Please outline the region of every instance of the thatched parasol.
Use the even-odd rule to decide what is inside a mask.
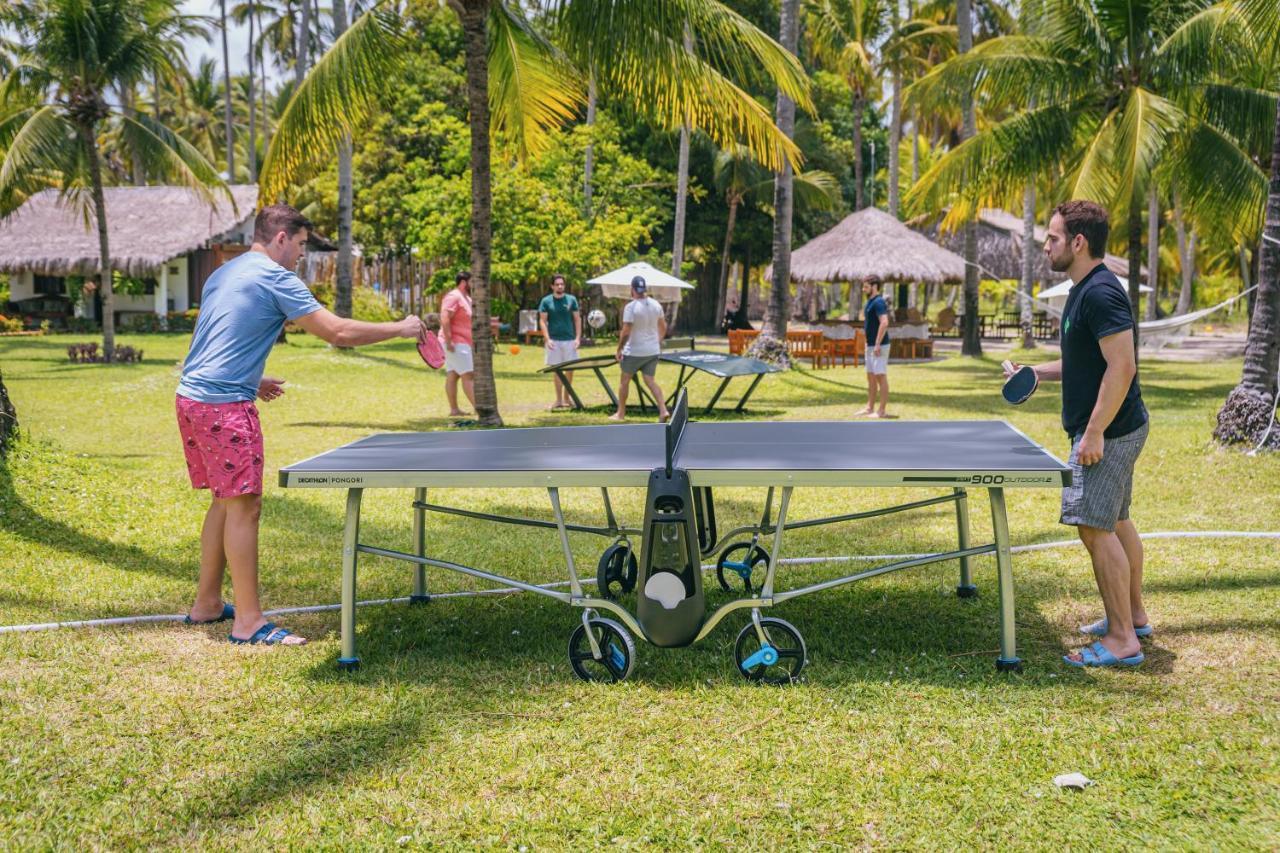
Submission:
[[[112,267],[135,278],[153,275],[170,260],[203,247],[232,231],[254,215],[258,196],[257,186],[234,185],[230,188],[235,204],[215,191],[217,204],[213,207],[190,190],[178,187],[111,187],[104,189]],[[90,222],[88,226],[73,207],[60,203],[57,191],[45,190],[33,196],[8,218],[0,222],[0,272],[32,271],[42,276],[97,275],[100,265],[97,229]]]
[[[858,282],[868,275],[877,275],[886,282],[933,283],[959,282],[964,277],[964,262],[961,257],[917,233],[886,212],[873,208],[867,208],[850,215],[834,227],[793,252],[791,259],[791,278],[802,283]]]

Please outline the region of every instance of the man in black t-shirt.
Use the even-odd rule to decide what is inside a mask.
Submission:
[[[1073,280],[1061,321],[1061,360],[1034,366],[1040,380],[1062,380],[1062,424],[1072,443],[1069,464],[1072,470],[1072,485],[1063,491],[1061,522],[1075,526],[1090,555],[1106,616],[1080,628],[1080,632],[1100,639],[1064,660],[1072,666],[1136,666],[1144,660],[1139,639],[1153,634],[1142,599],[1143,550],[1139,535],[1129,516],[1134,466],[1147,437],[1148,417],[1138,383],[1134,333],[1135,323],[1128,297],[1117,278],[1102,264],[1109,230],[1107,211],[1092,202],[1072,201],[1059,206],[1052,217],[1044,249],[1053,270],[1066,273]]]
[[[855,416],[867,416],[875,418],[888,418],[895,417],[886,413],[889,394],[887,368],[890,345],[888,333],[889,321],[889,309],[881,292],[883,287],[881,278],[873,274],[865,277],[861,285],[866,301],[864,311],[864,330],[866,346],[865,356],[868,387],[868,401],[865,408],[855,413]]]

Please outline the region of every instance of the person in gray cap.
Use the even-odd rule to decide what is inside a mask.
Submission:
[[[668,416],[663,393],[656,380],[655,375],[662,342],[667,330],[665,315],[659,303],[647,295],[647,285],[643,276],[635,276],[631,281],[632,299],[624,308],[616,358],[621,364],[621,377],[618,393],[618,410],[608,419],[616,421],[624,420],[629,386],[633,375],[639,372],[658,405],[660,421],[665,422]]]

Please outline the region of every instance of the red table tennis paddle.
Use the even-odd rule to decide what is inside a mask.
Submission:
[[[425,363],[433,369],[439,369],[445,363],[445,356],[443,348],[437,335],[427,330],[420,338],[417,345],[418,352]]]
[[[1002,394],[1005,400],[1011,404],[1018,405],[1024,402],[1032,396],[1038,387],[1038,376],[1032,366],[1025,365],[1014,370],[1012,362],[1006,361],[1002,365],[1009,375],[1002,388]]]

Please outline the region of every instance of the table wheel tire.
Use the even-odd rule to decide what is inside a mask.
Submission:
[[[598,564],[597,577],[597,584],[601,597],[612,600],[633,590],[637,581],[638,565],[634,551],[627,545],[616,543],[604,551]]]
[[[727,591],[733,591],[735,581],[743,586],[748,593],[752,591],[751,575],[757,567],[768,564],[769,554],[758,545],[743,542],[730,546],[722,551],[716,564],[716,573],[721,588]],[[750,553],[750,560],[746,558]]]
[[[785,620],[770,617],[760,619],[760,624],[777,655],[776,662],[772,664],[758,663],[744,669],[744,663],[761,650],[761,644],[754,623],[749,623],[738,635],[734,651],[736,668],[748,681],[776,685],[787,685],[797,681],[807,661],[807,650],[803,638],[795,627]]]
[[[584,681],[619,682],[625,680],[632,673],[636,655],[634,642],[628,631],[620,624],[610,619],[592,618],[589,623],[602,653],[601,660],[594,659],[584,624],[579,624],[571,635],[568,649],[570,663],[576,675]]]

